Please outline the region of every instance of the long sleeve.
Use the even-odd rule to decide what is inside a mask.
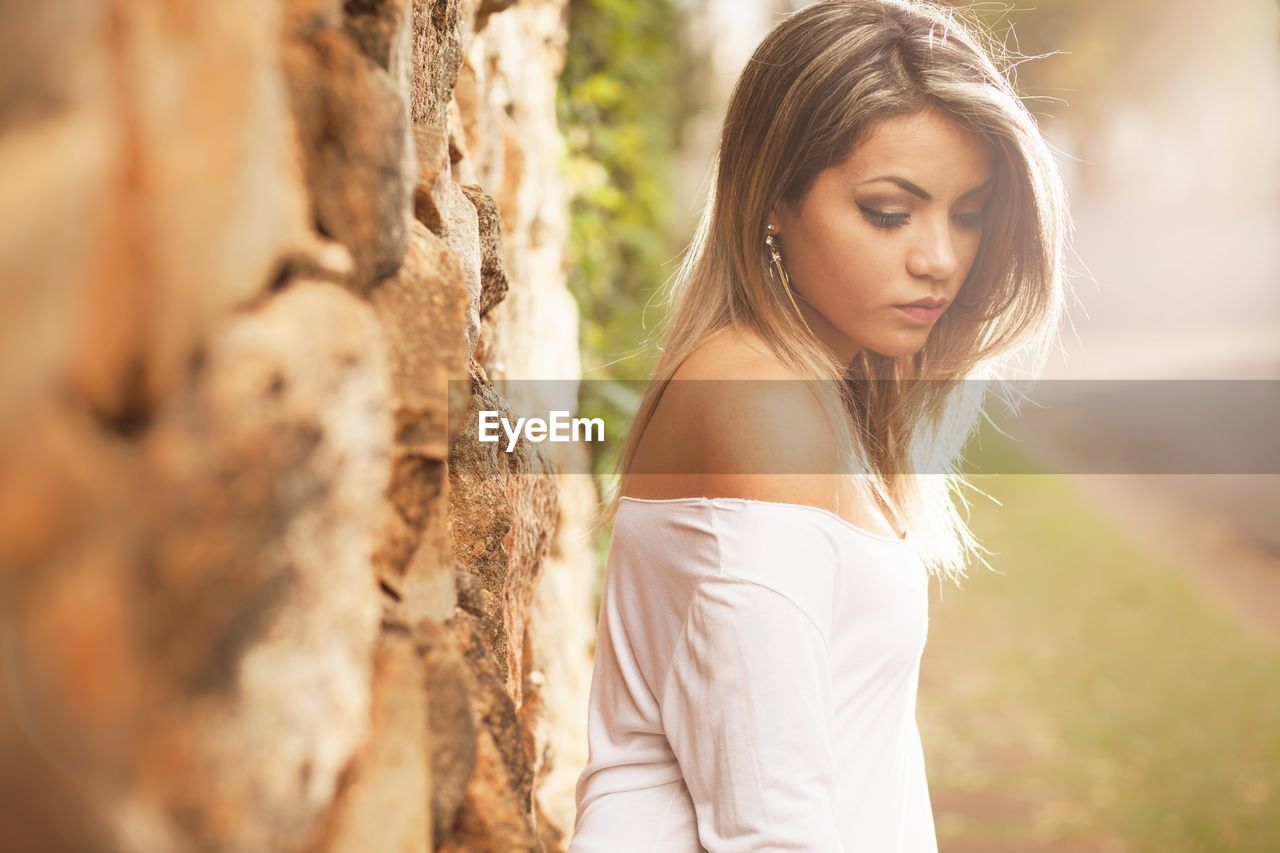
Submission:
[[[832,701],[827,642],[822,621],[793,598],[765,584],[723,571],[701,578],[690,602],[682,636],[678,639],[661,695],[661,716],[666,733],[693,801],[701,845],[713,853],[784,850],[843,851],[832,809],[834,772],[831,739]]]

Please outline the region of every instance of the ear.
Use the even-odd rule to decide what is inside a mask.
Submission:
[[[772,233],[779,236],[783,233],[787,217],[790,213],[788,206],[783,202],[780,201],[772,207],[766,220],[766,230],[772,225]]]

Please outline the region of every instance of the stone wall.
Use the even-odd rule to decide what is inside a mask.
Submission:
[[[0,829],[6,850],[562,850],[573,821],[573,782],[582,764],[594,570],[587,530],[597,499],[587,477],[558,474],[565,462],[526,444],[509,457],[468,442],[478,408],[508,408],[513,378],[577,379],[577,309],[564,286],[560,258],[567,227],[553,99],[567,30],[563,0],[222,0],[210,4],[151,0],[0,0],[0,464]]]

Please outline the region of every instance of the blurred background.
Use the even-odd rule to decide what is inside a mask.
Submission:
[[[962,590],[935,588],[919,705],[941,847],[944,851],[1039,850],[1275,850],[1280,842],[1280,477],[1240,457],[1229,473],[1134,473],[1091,465],[1084,433],[1104,430],[1122,458],[1142,459],[1148,423],[1103,395],[1093,409],[1116,413],[1108,423],[1057,437],[1055,464],[1038,474],[975,477],[970,522],[998,574],[976,566]],[[1076,231],[1067,273],[1074,297],[1048,380],[1274,380],[1280,377],[1280,4],[1270,0],[1207,4],[1181,0],[1043,0],[1030,8],[1007,3],[961,4],[1018,54],[1015,81],[1055,151],[1066,179]],[[570,0],[570,40],[557,106],[569,157],[572,198],[567,276],[583,315],[583,409],[623,418],[653,363],[665,310],[659,289],[673,275],[704,203],[726,101],[742,65],[779,16],[807,4],[758,0],[671,0],[639,3]],[[1242,443],[1241,455],[1276,439],[1273,382],[1245,419],[1263,431]],[[978,443],[991,471],[1025,451],[987,434]],[[609,471],[616,445],[597,453],[596,472]]]

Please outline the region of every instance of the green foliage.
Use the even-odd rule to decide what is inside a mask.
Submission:
[[[570,0],[567,57],[559,85],[557,113],[566,148],[567,176],[571,197],[567,279],[582,312],[582,353],[585,380],[580,407],[582,415],[603,418],[610,427],[609,444],[595,452],[594,470],[606,471],[644,383],[651,371],[655,350],[640,351],[645,344],[644,305],[672,272],[664,267],[675,251],[670,242],[672,168],[682,104],[679,84],[682,20],[671,0]]]

